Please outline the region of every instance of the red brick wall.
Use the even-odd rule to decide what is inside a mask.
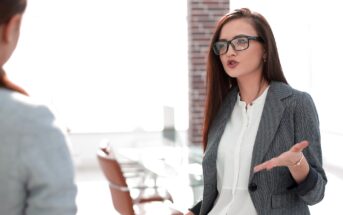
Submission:
[[[229,10],[229,0],[188,0],[188,37],[189,51],[188,52],[189,64],[189,139],[190,144],[201,144],[202,138],[203,115],[205,95],[206,63],[206,58],[211,37],[213,31],[218,18],[220,17]]]

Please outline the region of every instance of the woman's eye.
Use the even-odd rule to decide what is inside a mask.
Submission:
[[[238,38],[237,40],[237,44],[244,44],[248,41],[244,38]]]

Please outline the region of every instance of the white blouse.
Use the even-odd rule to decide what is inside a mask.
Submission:
[[[246,105],[245,101],[241,101],[239,94],[231,116],[225,128],[218,147],[218,152],[216,168],[217,168],[217,185],[218,195],[213,208],[212,209],[209,214],[212,215],[258,215],[248,192],[248,187],[252,155],[253,148],[264,105],[269,86],[258,98],[253,101],[251,105]]]

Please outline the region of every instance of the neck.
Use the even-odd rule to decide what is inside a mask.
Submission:
[[[0,69],[0,87],[4,87],[5,83],[5,79],[4,81],[5,76],[5,72],[1,66]]]
[[[8,78],[4,70],[0,67],[0,87],[3,87],[13,91],[15,91],[28,96],[28,94],[24,89],[19,86],[15,84],[11,81]]]
[[[245,82],[241,81],[238,80],[239,91],[242,102],[243,100],[248,106],[248,104],[252,104],[252,102],[258,98],[264,91],[267,88],[268,84],[266,80],[263,78],[261,76],[259,80],[243,81]]]
[[[3,76],[5,76],[6,73],[5,72],[1,66],[0,68],[0,80],[2,80]]]

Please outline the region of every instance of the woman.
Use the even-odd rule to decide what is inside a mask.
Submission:
[[[71,157],[66,142],[66,138],[59,128],[54,125],[54,118],[52,114],[46,107],[36,104],[28,97],[26,92],[21,88],[9,81],[2,66],[7,62],[15,48],[19,37],[20,24],[22,19],[22,15],[26,6],[26,0],[0,0],[0,113],[0,214],[13,215],[71,215],[76,214],[75,195],[76,197],[76,187],[74,181],[74,172]]]
[[[203,143],[205,151],[203,161],[204,187],[203,200],[190,209],[189,215],[194,214],[229,215],[284,214],[301,215],[310,214],[308,206],[315,204],[322,200],[327,180],[322,164],[319,123],[315,106],[309,94],[295,90],[288,85],[281,68],[275,41],[271,28],[263,16],[244,8],[222,16],[218,23],[211,42],[211,49],[208,56],[207,79],[207,96],[203,137]]]

